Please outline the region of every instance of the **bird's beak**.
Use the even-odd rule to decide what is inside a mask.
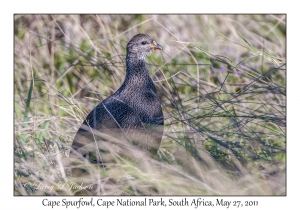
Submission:
[[[151,47],[152,48],[155,50],[162,50],[163,49],[162,46],[154,41],[153,42],[153,43]]]

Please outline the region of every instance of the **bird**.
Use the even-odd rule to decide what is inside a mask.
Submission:
[[[88,158],[90,162],[101,164],[103,161],[97,155],[99,151],[95,139],[94,131],[109,135],[135,146],[151,155],[155,155],[157,152],[161,143],[163,134],[164,118],[162,110],[161,103],[154,84],[149,74],[146,62],[146,56],[157,50],[163,50],[162,46],[156,42],[153,38],[146,34],[137,34],[131,38],[126,47],[126,75],[124,81],[118,90],[98,104],[87,116],[78,130],[73,141],[70,156],[73,157],[79,155],[84,158]],[[100,141],[104,140],[102,137]]]

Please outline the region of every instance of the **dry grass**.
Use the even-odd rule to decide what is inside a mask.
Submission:
[[[76,194],[101,195],[286,195],[285,182],[286,103],[285,38],[285,15],[107,15],[15,15],[15,110],[15,195],[72,195]],[[102,143],[113,161],[105,168],[100,168],[92,164],[78,160],[77,164],[87,172],[86,176],[77,178],[69,177],[68,151],[76,132],[87,113],[101,101],[119,88],[125,76],[125,47],[130,38],[137,33],[147,33],[165,48],[162,52],[152,54],[147,60],[150,72],[162,100],[166,125],[162,144],[158,154],[154,159],[144,155],[142,159],[132,159],[113,151],[110,141]],[[94,186],[92,190],[68,190],[74,183]],[[141,152],[129,146],[137,155]]]

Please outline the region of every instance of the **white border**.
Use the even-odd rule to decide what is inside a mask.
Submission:
[[[188,0],[182,1],[161,1],[153,0],[145,2],[141,0],[137,1],[99,1],[82,1],[84,2],[54,0],[48,1],[27,0],[27,1],[16,0],[3,3],[2,1],[0,14],[1,28],[0,37],[1,47],[0,51],[1,65],[0,69],[1,75],[0,89],[1,93],[1,131],[1,165],[1,183],[0,185],[1,201],[0,205],[11,208],[22,209],[26,208],[35,209],[41,209],[43,197],[13,197],[13,91],[13,14],[18,13],[127,13],[236,13],[287,13],[287,53],[288,69],[287,74],[288,88],[288,103],[287,120],[288,118],[287,155],[288,162],[287,169],[287,197],[201,197],[207,200],[216,200],[216,198],[223,198],[226,200],[258,200],[260,205],[254,209],[273,209],[289,207],[296,209],[300,205],[298,200],[299,188],[299,160],[297,156],[299,149],[299,145],[300,139],[297,131],[300,129],[299,116],[300,96],[298,87],[300,75],[299,50],[299,24],[300,18],[298,10],[299,5],[288,2],[265,0],[237,1],[192,1]],[[64,198],[71,200],[78,200],[78,197],[52,197],[48,199],[60,200]],[[129,197],[132,199],[142,199],[142,197]],[[104,199],[115,199],[118,197],[107,197]],[[170,197],[163,197],[166,201]],[[139,209],[130,207],[126,209]],[[179,196],[175,199],[181,199]]]

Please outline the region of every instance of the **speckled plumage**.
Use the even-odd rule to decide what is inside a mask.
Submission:
[[[143,34],[138,34],[131,39],[127,45],[126,64],[126,77],[121,87],[113,94],[104,100],[91,111],[82,124],[93,129],[112,134],[118,134],[117,138],[121,138],[125,139],[144,150],[152,153],[156,153],[161,142],[163,131],[163,114],[160,101],[153,82],[149,74],[145,61],[145,57],[156,49],[162,50],[162,47],[153,40],[150,36]],[[87,143],[92,142],[94,137],[91,130],[81,127],[78,131],[74,139],[72,146],[74,150],[80,151],[80,148]],[[84,155],[84,152],[78,152]]]

